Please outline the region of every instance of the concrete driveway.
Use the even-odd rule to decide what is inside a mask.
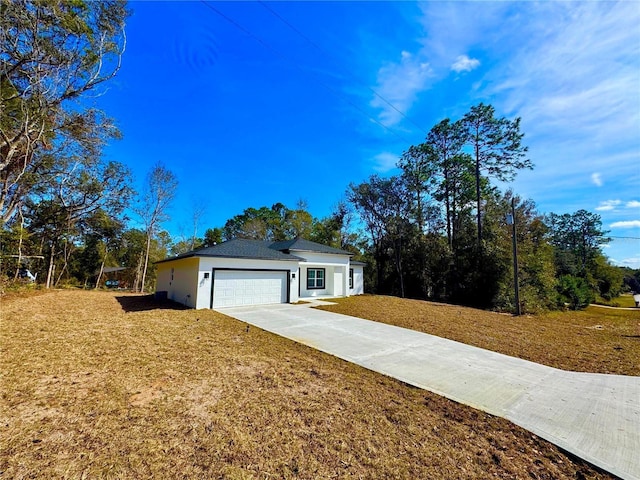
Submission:
[[[622,478],[640,480],[640,377],[568,372],[415,331],[297,305],[284,304],[219,309],[221,313],[391,377],[509,420],[581,458]]]

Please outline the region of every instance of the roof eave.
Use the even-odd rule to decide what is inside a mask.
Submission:
[[[344,251],[343,253],[331,252],[327,252],[318,250],[304,249],[290,249],[289,251],[305,252],[312,253],[318,253],[331,255],[348,256],[352,256],[356,254],[350,252]]]
[[[303,260],[302,258],[296,257],[292,255],[291,258],[277,258],[262,256],[250,256],[236,255],[230,256],[226,255],[204,254],[199,255],[194,255],[198,257],[215,258],[240,259],[262,260],[277,261],[293,261],[297,262]]]
[[[302,258],[291,255],[290,258],[277,258],[262,256],[252,256],[234,255],[232,256],[226,255],[204,254],[200,254],[196,253],[190,253],[175,257],[165,259],[152,263],[157,264],[189,258],[215,258],[238,259],[260,260],[277,261],[287,261],[296,262],[305,261]]]
[[[191,252],[188,253],[176,256],[153,262],[151,263],[155,265],[157,264],[164,263],[172,261],[179,260],[187,258],[195,257],[197,255],[195,255]]]

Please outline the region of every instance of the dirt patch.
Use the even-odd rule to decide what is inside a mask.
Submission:
[[[219,402],[222,397],[223,393],[222,389],[216,387],[209,380],[203,380],[195,384],[187,386],[188,392],[185,399],[188,406],[188,413],[192,416],[207,422],[211,416],[210,410]]]
[[[150,385],[142,388],[134,394],[129,397],[129,404],[134,407],[138,407],[145,406],[155,400],[162,398],[166,396],[165,391],[168,381],[167,379],[163,379],[157,381]]]

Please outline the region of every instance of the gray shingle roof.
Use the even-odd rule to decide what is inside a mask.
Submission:
[[[343,250],[331,247],[307,240],[299,238],[291,240],[278,242],[273,242],[270,247],[270,248],[282,251],[300,251],[322,253],[348,255],[352,257],[353,253]]]
[[[293,261],[299,261],[303,259],[268,247],[273,243],[257,240],[235,239],[212,246],[199,249],[174,257],[163,260],[157,263],[183,258],[194,257],[209,257],[240,258]]]
[[[347,251],[338,249],[302,239],[296,239],[287,241],[273,242],[257,240],[239,239],[234,239],[212,246],[199,249],[157,262],[155,263],[161,263],[172,260],[193,257],[216,257],[295,261],[304,260],[289,252],[299,251],[347,255],[352,256],[353,254]]]

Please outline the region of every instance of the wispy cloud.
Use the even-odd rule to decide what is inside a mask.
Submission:
[[[435,102],[434,123],[447,116],[455,117],[464,114],[471,105],[481,102],[493,104],[500,115],[522,118],[522,127],[530,157],[536,166],[534,172],[520,172],[513,187],[533,198],[544,211],[559,211],[566,209],[593,208],[594,184],[601,198],[620,199],[621,203],[601,203],[598,208],[605,218],[605,222],[615,228],[637,228],[635,211],[629,219],[630,209],[640,207],[638,201],[626,202],[625,198],[637,198],[640,150],[638,95],[640,79],[640,12],[637,2],[571,2],[422,2],[420,23],[425,33],[414,52],[427,60],[434,72],[433,94],[446,96],[446,102]],[[469,58],[481,61],[482,66],[464,74],[465,82],[452,83],[457,73],[453,68],[463,51]],[[635,253],[616,254],[618,258],[632,257]],[[628,244],[619,243],[628,251]]]
[[[629,175],[635,167],[629,162],[614,162],[612,158],[631,146],[638,145],[637,130],[640,118],[637,102],[629,101],[629,92],[636,92],[640,76],[640,45],[637,26],[640,22],[640,10],[635,2],[465,2],[463,7],[457,2],[424,2],[420,4],[423,36],[415,39],[419,47],[403,51],[401,60],[386,65],[378,71],[378,88],[389,91],[389,98],[401,111],[413,106],[420,92],[443,80],[451,72],[472,72],[481,63],[490,66],[474,83],[472,90],[455,99],[463,114],[471,104],[481,101],[493,103],[500,113],[522,117],[527,139],[542,138],[556,145],[556,155],[536,160],[537,169],[557,168],[557,157],[564,156],[563,162],[581,162],[581,170],[608,167],[607,175]],[[397,123],[401,116],[374,99],[373,105],[383,109],[382,119]],[[428,64],[432,81],[428,83],[417,65]],[[436,121],[447,115],[442,112]],[[473,51],[474,55],[459,53]]]
[[[640,118],[637,102],[629,101],[627,92],[636,92],[640,76],[640,45],[637,26],[640,21],[640,11],[635,2],[546,2],[527,5],[528,23],[518,22],[522,29],[520,33],[508,32],[512,43],[521,42],[521,47],[510,53],[485,79],[486,84],[485,93],[500,99],[504,108],[520,115],[531,133],[548,141],[560,140],[564,142],[570,155],[565,161],[579,161],[583,168],[597,168],[606,164],[608,177],[617,172],[632,172],[632,163],[614,163],[609,156],[638,143],[637,128]],[[550,166],[557,168],[554,159],[549,158]]]
[[[374,156],[372,160],[372,165],[374,170],[380,173],[385,173],[395,169],[399,156],[390,152],[383,152]]]
[[[603,182],[601,174],[596,172],[591,174],[591,179],[592,183],[599,187],[603,186]]]
[[[431,68],[424,58],[420,58],[406,51],[402,51],[400,62],[388,64],[379,69],[378,74],[376,90],[379,94],[395,107],[395,109],[376,96],[371,102],[372,107],[382,109],[379,117],[381,122],[387,125],[395,125],[403,118],[400,112],[407,113],[417,98],[418,93],[426,89],[432,73]]]
[[[473,70],[480,65],[480,61],[474,58],[470,58],[466,55],[458,56],[456,60],[451,67],[451,71],[452,70],[459,73],[462,72],[468,72]]]
[[[640,220],[631,220],[629,221],[621,221],[615,222],[610,225],[610,228],[640,228]]]
[[[595,208],[596,211],[612,211],[618,206],[622,204],[622,200],[607,200],[601,202],[598,207]]]
[[[423,2],[421,23],[426,33],[422,45],[440,83],[444,83],[441,71],[451,72],[451,66],[461,52],[473,52],[472,58],[480,58],[484,67],[468,73],[474,85],[453,98],[454,103],[440,117],[461,115],[473,104],[480,102],[492,103],[500,114],[520,118],[530,156],[536,167],[531,174],[520,173],[516,186],[538,200],[564,198],[563,204],[577,204],[584,209],[591,193],[584,179],[584,172],[602,172],[590,178],[593,185],[631,196],[640,179],[637,168],[640,151],[640,138],[637,133],[640,122],[637,87],[640,82],[640,10],[635,2],[463,2]],[[558,205],[548,205],[549,210],[558,210]],[[634,101],[629,101],[629,92],[633,92]]]

